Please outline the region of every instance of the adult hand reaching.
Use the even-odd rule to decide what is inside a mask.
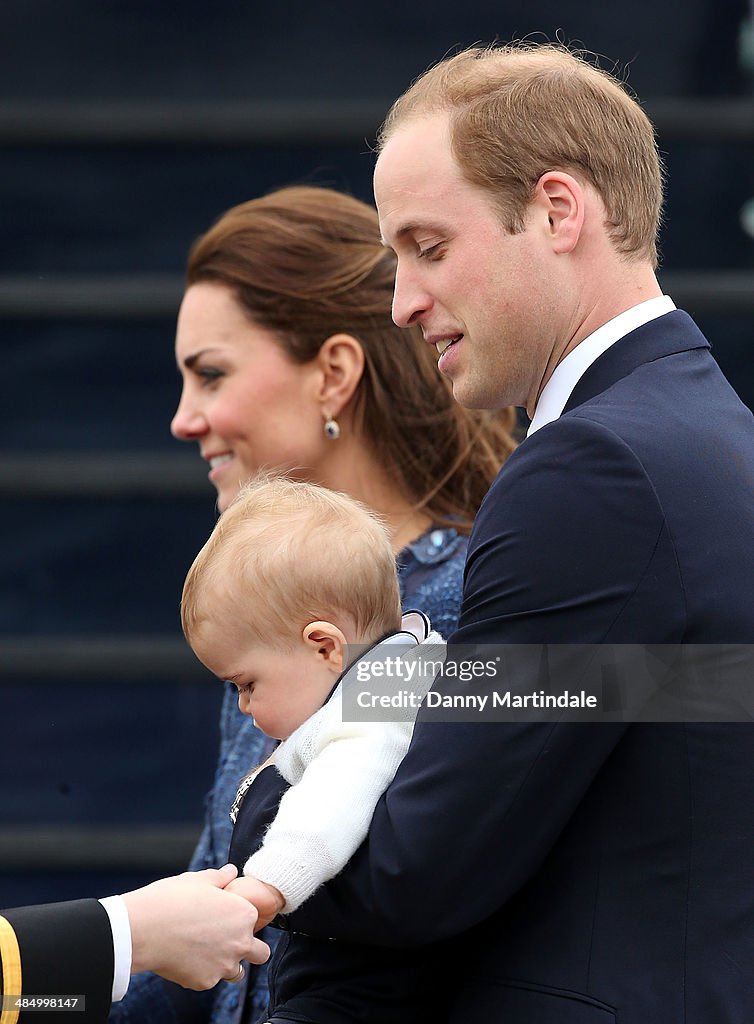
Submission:
[[[224,889],[237,875],[235,866],[227,865],[222,868],[186,873],[157,881],[123,896],[129,916],[132,939],[132,972],[151,970],[169,980],[194,990],[210,989],[220,980],[240,980],[239,965],[242,959],[259,964],[269,959],[269,947],[253,935],[257,920],[257,911],[248,900]]]

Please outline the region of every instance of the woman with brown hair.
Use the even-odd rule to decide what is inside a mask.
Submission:
[[[350,494],[378,513],[389,528],[399,569],[403,606],[424,611],[438,631],[448,636],[458,619],[467,538],[476,510],[513,444],[513,410],[497,414],[468,412],[454,402],[449,384],[437,372],[435,349],[424,342],[419,328],[398,329],[390,318],[396,258],[381,244],[376,211],[354,198],[323,188],[292,186],[232,208],[192,246],[188,259],[187,286],[177,321],[176,353],[184,388],[171,428],[177,438],[198,443],[223,512],[244,482],[261,469],[273,469]],[[222,864],[227,858],[231,828],[228,814],[240,778],[266,755],[266,739],[238,709],[235,688],[228,683],[221,721],[221,751],[202,836],[190,866],[195,869]],[[197,993],[173,995],[159,978],[137,979],[111,1020],[160,1022],[207,1021],[230,1024],[239,988],[222,983],[211,1008]],[[257,971],[252,998],[261,1014],[267,997],[262,973]]]

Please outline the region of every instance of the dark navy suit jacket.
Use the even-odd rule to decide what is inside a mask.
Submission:
[[[749,723],[419,722],[406,758],[375,813],[368,838],[344,871],[289,917],[289,926],[309,934],[408,946],[455,937],[460,981],[447,989],[447,1021],[543,1024],[747,1023],[754,1013],[754,729]],[[721,374],[702,335],[685,312],[675,311],[639,328],[611,347],[583,374],[562,416],[527,439],[507,462],[482,505],[470,542],[460,625],[449,644],[751,644],[754,639],[754,420]]]

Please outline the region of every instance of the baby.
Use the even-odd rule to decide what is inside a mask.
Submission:
[[[243,781],[233,809],[234,829],[229,857],[246,876],[233,884],[260,909],[260,923],[296,909],[317,887],[340,871],[365,837],[377,801],[390,782],[409,744],[414,723],[409,712],[402,721],[343,721],[343,697],[359,668],[397,655],[436,663],[443,655],[443,641],[419,612],[402,617],[395,562],[388,534],[377,518],[352,498],[323,488],[278,477],[262,477],[248,485],[221,517],[187,575],[181,605],[183,629],[195,654],[216,675],[237,685],[240,707],[265,733],[281,741],[271,758]],[[388,1024],[421,1019],[427,1008],[421,965],[392,950],[373,950],[347,943],[321,942],[292,933],[270,967],[271,1021],[311,1021],[318,1024],[356,1018]],[[429,688],[430,672],[410,674]]]

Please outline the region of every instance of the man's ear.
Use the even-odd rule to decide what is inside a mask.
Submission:
[[[337,417],[351,400],[359,384],[364,372],[365,359],[363,350],[359,341],[351,335],[340,333],[328,337],[321,346],[316,358],[321,376],[318,399],[329,416]]]
[[[342,631],[334,624],[326,621],[314,621],[303,628],[302,638],[314,657],[326,664],[334,674],[340,674],[343,667],[346,638]]]
[[[571,174],[559,171],[549,171],[541,176],[535,189],[534,202],[547,218],[547,229],[553,251],[557,253],[571,253],[577,244],[583,228],[586,206],[586,199],[583,187]]]

